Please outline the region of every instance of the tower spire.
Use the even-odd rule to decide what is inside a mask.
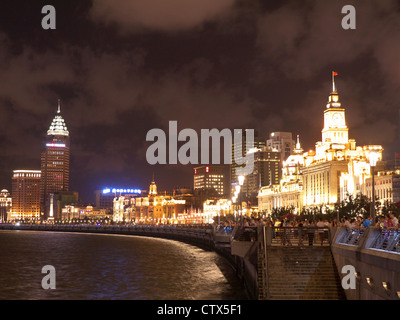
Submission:
[[[154,172],[153,175],[153,179],[150,185],[149,191],[149,195],[157,195],[157,187],[154,180]]]
[[[339,75],[338,74],[337,72],[333,71],[332,72],[332,91],[329,96],[327,105],[325,106],[328,108],[339,108],[341,107],[341,103],[339,101],[339,97],[335,83],[335,76]]]
[[[57,113],[60,113],[60,99],[58,99],[58,106]]]
[[[297,135],[297,139],[296,146],[294,150],[295,153],[298,154],[302,153],[303,152],[303,148],[302,150],[299,138],[299,135]]]

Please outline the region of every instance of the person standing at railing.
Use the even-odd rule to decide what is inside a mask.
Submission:
[[[393,221],[391,217],[389,216],[391,215],[387,215],[385,219],[387,227],[388,228],[393,228]]]
[[[370,217],[367,218],[363,220],[365,221],[363,221],[362,226],[363,228],[367,228],[371,226],[372,222],[372,218]]]
[[[351,224],[349,220],[350,219],[344,218],[342,220],[341,226],[348,228],[352,227],[351,226]]]
[[[286,245],[286,237],[285,226],[285,222],[282,218],[282,220],[277,220],[274,225],[276,228],[276,234],[280,236],[281,241],[281,245]]]
[[[333,219],[331,225],[332,227],[336,227],[340,226],[339,220],[338,222],[337,219]]]
[[[385,222],[384,218],[380,217],[379,217],[377,222],[376,225],[378,227],[382,228],[386,228]]]
[[[358,225],[356,219],[352,218],[350,222],[350,228],[354,229],[358,227]]]
[[[393,226],[394,228],[398,228],[399,224],[397,217],[392,213],[390,213],[390,217],[392,221]]]
[[[356,221],[357,225],[358,228],[362,226],[362,221],[363,223],[361,216],[358,216]]]

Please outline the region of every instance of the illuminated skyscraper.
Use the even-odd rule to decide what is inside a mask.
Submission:
[[[14,170],[12,180],[12,206],[10,219],[30,219],[32,218],[39,219],[40,213],[40,207],[39,198],[40,190],[41,170]]]
[[[70,150],[69,133],[63,118],[62,119],[60,108],[60,102],[59,100],[57,112],[47,132],[47,138],[45,144],[45,148],[41,155],[41,190],[40,195],[41,213],[45,216],[42,218],[47,218],[52,217],[52,213],[51,206],[52,198],[56,192],[69,190],[70,154]]]
[[[253,204],[257,202],[257,197],[259,189],[264,186],[278,185],[282,176],[281,152],[278,151],[269,147],[261,147],[263,148],[251,150],[248,152],[254,152],[254,168],[253,172],[245,177],[242,189],[242,200],[250,202],[249,204]]]
[[[244,130],[245,134],[242,135],[242,140],[238,143],[233,142],[232,147],[232,164],[230,165],[231,171],[231,182],[230,180],[231,188],[231,195],[235,194],[235,189],[238,184],[238,176],[236,173],[237,168],[241,168],[245,166],[237,164],[235,159],[237,159],[241,157],[245,157],[249,151],[253,152],[258,149],[260,149],[266,146],[266,138],[262,136],[259,136],[258,132],[254,130],[254,141],[251,146],[247,146],[246,139],[247,129]],[[247,184],[247,180],[244,181],[245,185]]]
[[[194,190],[213,190],[220,196],[226,195],[225,169],[223,166],[213,165],[205,165],[207,166],[196,167],[194,170]]]

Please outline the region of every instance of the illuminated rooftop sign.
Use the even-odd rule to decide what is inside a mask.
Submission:
[[[46,143],[46,146],[49,147],[64,147],[67,145],[60,143]]]
[[[134,194],[141,194],[141,190],[139,189],[134,189],[110,188],[106,188],[102,190],[102,192],[103,194],[114,193]]]

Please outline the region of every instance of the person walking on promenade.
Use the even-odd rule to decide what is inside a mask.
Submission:
[[[286,233],[285,226],[286,228],[286,223],[284,219],[282,219],[280,223],[280,231],[281,239],[281,243],[284,247],[286,244]]]
[[[288,246],[292,246],[291,239],[293,235],[293,228],[294,224],[293,221],[290,221],[285,223],[286,224],[285,233],[285,239]]]
[[[325,223],[320,219],[319,219],[316,225],[318,229],[316,230],[318,230],[318,234],[321,242],[321,246],[323,246],[324,238],[324,231]]]
[[[313,246],[314,236],[315,229],[314,231],[315,226],[313,222],[311,221],[310,220],[307,224],[307,230],[308,242],[309,246]]]
[[[303,228],[304,224],[303,226],[303,221],[299,221],[297,225],[298,229],[298,246],[303,246],[303,242],[304,232]]]

